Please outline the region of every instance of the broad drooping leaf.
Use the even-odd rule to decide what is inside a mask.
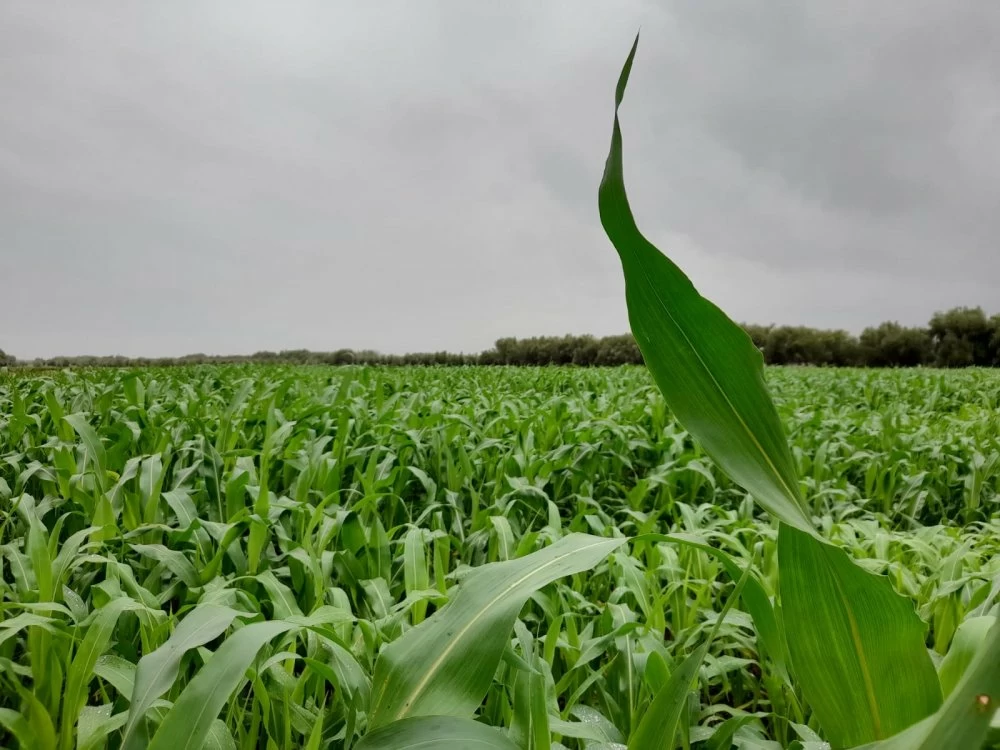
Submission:
[[[576,533],[566,536],[550,546],[521,558],[481,566],[466,576],[452,600],[441,610],[384,648],[376,661],[372,689],[373,705],[369,726],[373,729],[411,716],[436,715],[470,717],[485,696],[509,639],[517,615],[533,592],[559,578],[592,568],[627,540],[623,538],[605,538]]]
[[[764,382],[762,357],[745,332],[712,303],[701,296],[683,272],[642,236],[635,223],[625,191],[619,113],[638,42],[637,38],[622,70],[616,92],[614,124],[611,147],[599,193],[601,221],[622,262],[631,327],[649,370],[674,414],[725,471],[781,522],[779,545],[780,591],[787,642],[793,670],[829,738],[837,744],[878,740],[929,715],[940,703],[940,688],[923,640],[923,627],[909,602],[897,595],[886,581],[855,566],[844,552],[819,539],[802,504],[796,472],[778,416]]]
[[[795,677],[830,740],[836,747],[847,747],[894,735],[933,713],[942,701],[937,675],[924,646],[925,626],[916,615],[912,603],[894,593],[888,578],[875,576],[854,564],[843,550],[816,540],[790,527],[782,526],[778,534],[779,582],[784,627]]]
[[[974,750],[982,747],[992,729],[997,726],[998,709],[1000,705],[1000,622],[996,622],[990,629],[983,644],[976,653],[965,673],[939,710],[931,716],[890,739],[865,746],[856,750],[939,750],[943,748],[967,748]]]
[[[694,435],[719,466],[777,518],[808,533],[815,533],[803,508],[795,469],[784,431],[764,383],[762,355],[745,332],[718,307],[700,295],[686,275],[639,232],[631,211],[624,185],[622,139],[618,116],[638,42],[638,36],[625,64],[617,87],[615,116],[611,147],[599,193],[600,217],[606,233],[619,253],[625,276],[630,325],[644,359],[663,396],[680,422]]]

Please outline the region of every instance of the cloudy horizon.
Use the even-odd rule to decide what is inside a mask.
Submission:
[[[621,268],[599,224],[596,195],[610,136],[614,82],[638,27],[643,35],[622,115],[627,186],[640,228],[736,321],[849,329],[852,333],[886,320],[922,326],[935,311],[967,304],[1000,313],[999,211],[1000,148],[994,135],[1000,112],[1000,6],[981,3],[769,3],[749,7],[702,0],[477,4],[444,1],[367,4],[195,2],[163,4],[9,2],[0,6],[0,272],[4,302],[0,348],[22,359],[63,355],[176,356],[191,353],[240,354],[279,349],[477,352],[504,336],[623,333],[628,330]]]

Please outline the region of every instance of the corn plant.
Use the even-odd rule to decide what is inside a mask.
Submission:
[[[80,747],[143,747],[160,732],[186,729],[165,717],[188,690],[213,721],[190,724],[194,745],[233,747],[353,746],[372,731],[372,683],[380,653],[422,624],[440,622],[473,573],[491,564],[522,561],[576,533],[619,545],[588,573],[574,573],[534,590],[518,613],[481,705],[468,711],[518,747],[628,744],[677,666],[709,644],[676,728],[680,743],[769,747],[816,741],[823,729],[795,679],[780,623],[777,531],[677,423],[644,370],[229,368],[43,373],[0,380],[0,560],[0,722],[4,746]],[[969,666],[1000,594],[999,525],[987,517],[966,527],[937,525],[940,508],[959,518],[975,451],[988,453],[1000,383],[991,373],[831,372],[795,369],[769,372],[809,510],[822,534],[919,605],[947,699]],[[909,464],[897,463],[895,506],[866,497],[861,454],[888,465],[905,439]],[[255,573],[250,573],[251,517],[260,499],[260,458],[270,433],[266,530]],[[197,677],[220,653],[235,668],[251,661],[236,683]],[[268,632],[256,628],[224,652],[220,648],[252,624],[281,621],[284,627],[253,654],[247,645]],[[724,622],[717,616],[750,563],[753,568]],[[927,392],[936,394],[932,433],[924,416]],[[891,419],[898,433],[889,441],[875,427]],[[223,706],[216,712],[204,691],[212,683]],[[942,425],[961,426],[961,440],[950,441]],[[994,503],[995,486],[984,485],[984,507]]]
[[[779,521],[778,562],[782,626],[793,672],[827,737],[837,748],[871,743],[931,747],[948,736],[965,748],[982,745],[995,710],[1000,664],[990,642],[1000,642],[1000,625],[993,624],[984,635],[987,642],[978,663],[942,708],[940,683],[924,643],[924,628],[911,603],[892,589],[888,579],[876,576],[855,565],[843,550],[826,542],[816,531],[804,507],[791,453],[763,381],[762,357],[745,332],[699,294],[684,274],[641,235],[632,216],[624,188],[621,132],[618,117],[638,43],[638,36],[619,79],[615,102],[616,111],[611,149],[600,191],[601,220],[623,263],[631,325],[641,352],[669,406],[716,462]]]

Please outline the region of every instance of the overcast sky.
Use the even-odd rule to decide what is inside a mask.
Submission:
[[[1000,313],[1000,4],[983,0],[840,2],[686,0],[650,2],[256,2],[86,3],[0,2],[0,348],[22,358],[67,354],[175,355],[192,352],[247,353],[260,349],[482,350],[502,336],[627,331],[621,267],[600,226],[595,197],[610,137],[614,81],[639,25],[643,36],[623,114],[627,181],[640,228],[735,320],[859,329],[887,319],[922,325],[934,310],[966,303]]]

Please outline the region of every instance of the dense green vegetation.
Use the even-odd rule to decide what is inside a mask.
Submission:
[[[843,367],[906,367],[919,366],[956,367],[1000,365],[1000,315],[987,316],[981,308],[958,308],[934,314],[927,327],[905,327],[891,321],[865,329],[859,337],[842,330],[823,330],[800,326],[743,325],[770,365],[803,364]],[[549,336],[499,339],[492,348],[477,354],[438,352],[388,355],[373,351],[336,350],[328,353],[304,350],[262,351],[243,356],[194,354],[176,358],[151,359],[116,356],[59,357],[20,361],[21,365],[37,367],[96,366],[171,366],[199,364],[267,363],[340,365],[347,364],[392,365],[553,365],[606,366],[643,363],[642,356],[631,334],[616,336]],[[0,350],[0,366],[15,363],[13,357],[6,359]]]
[[[712,550],[640,537],[649,532],[672,533],[754,563],[768,596],[777,594],[776,525],[718,470],[674,419],[644,369],[232,367],[10,375],[0,381],[0,503],[4,509],[2,607],[0,626],[0,744],[28,747],[120,747],[138,682],[136,665],[197,617],[207,618],[206,632],[175,652],[157,681],[143,691],[142,731],[169,743],[180,721],[170,708],[204,700],[195,676],[219,657],[245,657],[219,695],[205,747],[340,747],[368,731],[377,652],[438,610],[473,567],[524,556],[579,531],[603,537],[635,536],[588,572],[562,578],[532,595],[477,714],[523,747],[603,747],[631,736],[657,689],[712,628],[733,584]],[[926,643],[937,660],[950,652],[960,623],[974,629],[996,604],[1000,583],[998,500],[1000,375],[992,371],[880,371],[795,368],[770,370],[769,378],[810,513],[825,537],[843,545],[864,568],[886,574],[927,624]],[[817,739],[817,719],[787,670],[760,648],[760,633],[739,601],[714,638],[680,728],[696,747],[784,747]],[[938,664],[952,686],[959,655]],[[255,620],[271,622],[272,631],[251,631]]]

